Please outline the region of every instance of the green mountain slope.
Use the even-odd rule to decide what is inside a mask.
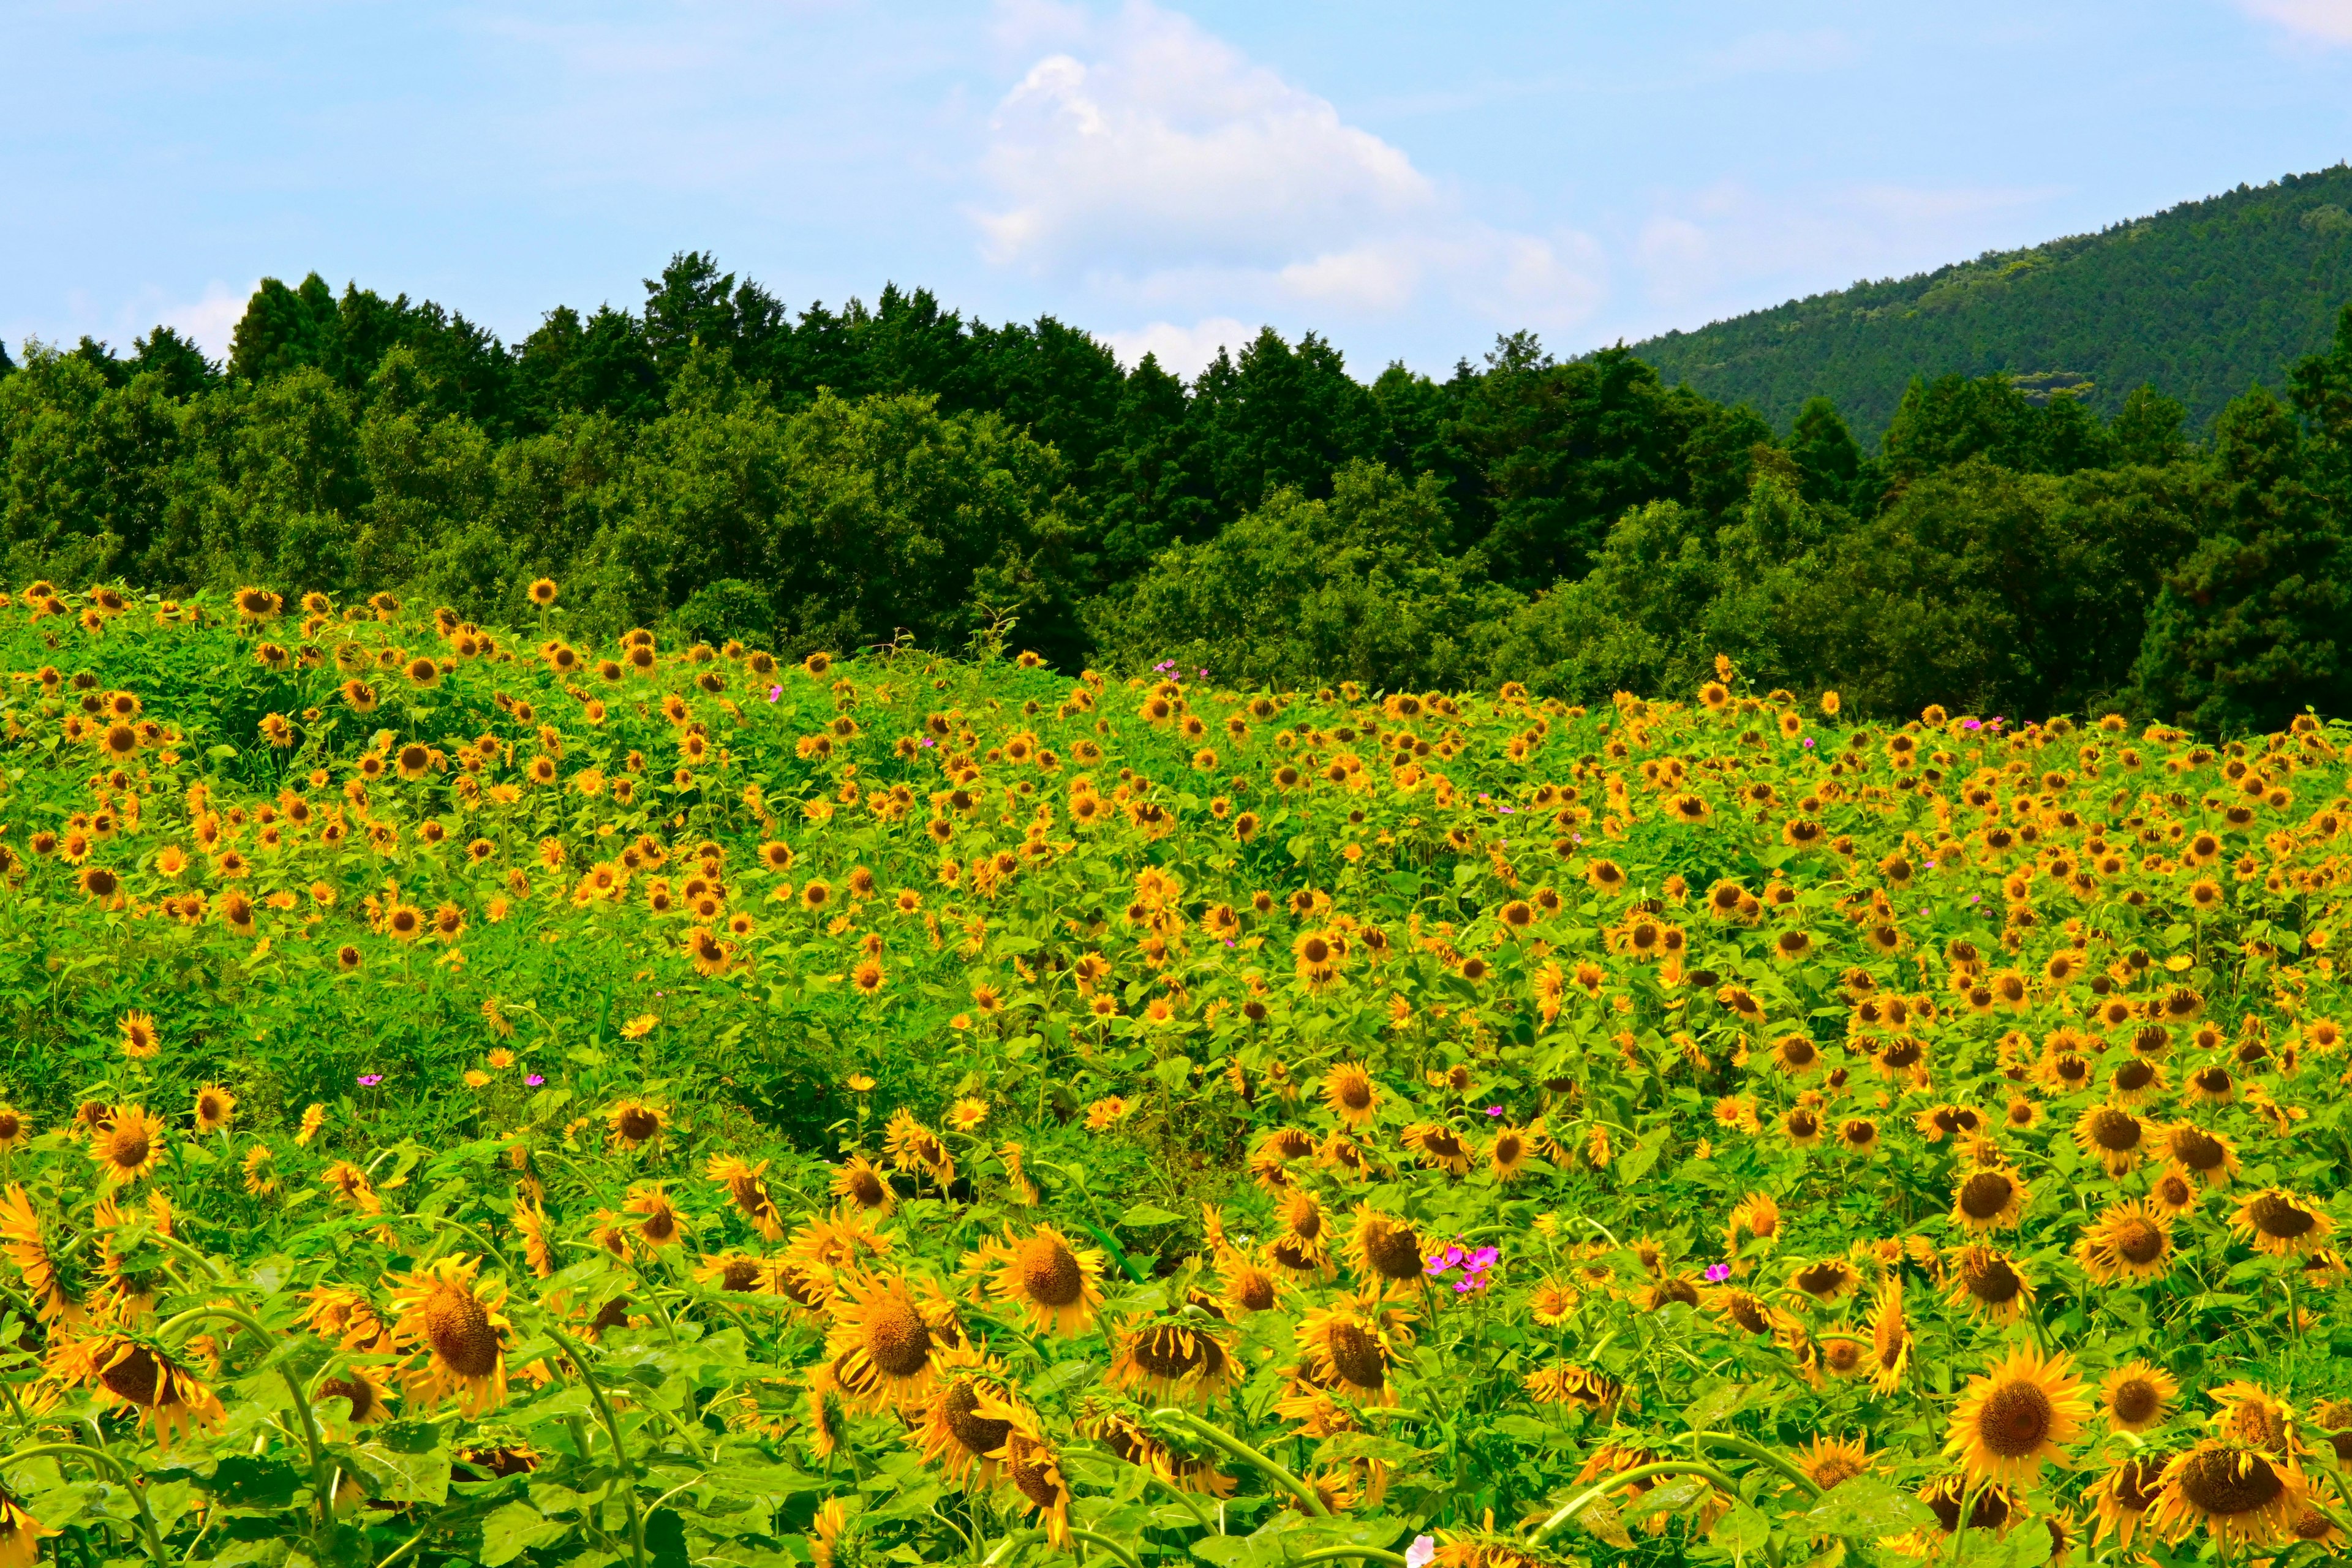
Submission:
[[[2276,384],[2289,362],[2326,347],[2336,309],[2352,295],[2352,166],[2344,165],[2179,205],[2157,216],[1896,280],[1866,283],[1635,344],[1633,351],[1664,374],[1724,402],[1747,401],[1784,430],[1808,396],[1830,395],[1865,441],[1883,432],[1912,375],[2011,374],[2088,378],[2093,405],[2110,415],[2132,388],[2151,382],[2185,405],[2199,426],[2255,380]]]

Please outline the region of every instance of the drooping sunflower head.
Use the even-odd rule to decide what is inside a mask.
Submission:
[[[1015,1423],[1026,1414],[1001,1362],[963,1349],[941,1356],[939,1384],[924,1408],[917,1436],[925,1461],[940,1465],[949,1477],[961,1485],[992,1485],[1000,1474],[1004,1447]]]
[[[1958,1249],[1950,1258],[1947,1299],[1952,1305],[1982,1320],[1998,1323],[2015,1322],[2033,1300],[2033,1284],[2016,1260],[1994,1247],[1972,1243]]]
[[[1348,1127],[1360,1128],[1371,1122],[1381,1099],[1370,1075],[1360,1063],[1348,1062],[1335,1065],[1324,1078],[1322,1091],[1326,1104]]]
[[[2268,1188],[2244,1200],[2231,1218],[2230,1226],[2259,1251],[2278,1258],[2300,1257],[2321,1248],[2334,1231],[2333,1221],[2315,1202],[2278,1188]]]
[[[42,1524],[27,1511],[16,1499],[0,1490],[0,1568],[33,1568],[38,1559],[40,1538],[56,1535],[59,1532]]]
[[[182,1432],[218,1424],[226,1415],[218,1401],[171,1352],[147,1340],[121,1332],[110,1332],[61,1347],[55,1368],[59,1375],[90,1385],[100,1405],[122,1405],[136,1410],[142,1426],[152,1419],[159,1446],[169,1447]]]
[[[1422,1239],[1412,1224],[1364,1205],[1358,1207],[1347,1243],[1347,1254],[1360,1282],[1376,1289],[1417,1280],[1423,1277],[1424,1259]]]
[[[455,1393],[464,1412],[472,1416],[503,1404],[506,1393],[505,1345],[510,1325],[500,1310],[504,1292],[495,1287],[478,1287],[478,1259],[452,1254],[396,1279],[389,1305],[395,1318],[392,1331],[395,1347],[424,1352],[425,1366],[411,1373],[411,1393],[433,1402]]]
[[[1204,1314],[1184,1311],[1147,1313],[1126,1320],[1114,1331],[1115,1356],[1105,1378],[1112,1386],[1129,1393],[1188,1404],[1211,1404],[1233,1385],[1240,1371],[1229,1335],[1221,1323]]]
[[[670,1119],[667,1108],[635,1098],[625,1098],[608,1109],[605,1117],[612,1147],[618,1151],[633,1151],[662,1138]]]
[[[2176,1542],[2200,1526],[2223,1552],[2274,1545],[2283,1541],[2305,1509],[2309,1491],[2308,1478],[2290,1460],[2242,1443],[2209,1438],[2170,1459],[2164,1468],[2147,1522],[2153,1531]]]
[[[1798,1263],[1788,1275],[1788,1285],[1821,1306],[1832,1306],[1860,1288],[1861,1275],[1847,1259],[1832,1258],[1811,1263]]]
[[[2143,1517],[2156,1503],[2168,1457],[2160,1453],[2139,1453],[2124,1458],[2113,1470],[2094,1483],[2090,1495],[2095,1515],[2093,1540],[2097,1541],[2113,1532],[2120,1548],[2127,1550]]]
[[[635,1231],[646,1245],[656,1249],[681,1243],[688,1226],[660,1183],[649,1183],[634,1189],[624,1202],[623,1212],[641,1216]]]
[[[2184,1121],[2162,1129],[2156,1145],[2171,1168],[2200,1187],[2214,1190],[2227,1185],[2240,1169],[2236,1148],[2231,1139]]]

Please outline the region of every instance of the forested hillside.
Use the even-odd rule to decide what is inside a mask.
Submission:
[[[1186,384],[1149,359],[1126,372],[1100,341],[1051,319],[999,326],[964,320],[921,291],[801,311],[689,253],[649,283],[638,309],[557,310],[512,346],[439,306],[309,279],[258,289],[220,366],[163,328],[119,354],[100,343],[27,348],[0,372],[0,563],[9,585],[113,584],[213,603],[247,584],[356,604],[385,591],[490,625],[535,622],[534,582],[562,585],[553,624],[583,641],[644,626],[668,642],[734,642],[791,657],[899,640],[949,649],[993,626],[1064,669],[1177,663],[1230,682],[1427,689],[1511,680],[1576,701],[1695,686],[1727,655],[1760,686],[1839,689],[1856,712],[1915,712],[1930,701],[1992,714],[2121,707],[2213,731],[2275,724],[2305,706],[2352,713],[2352,670],[2338,640],[2352,614],[2352,310],[2333,342],[2197,432],[2163,389],[2134,387],[2104,416],[2094,399],[1952,374],[1909,384],[1874,451],[1865,451],[1832,400],[1808,399],[1787,427],[1669,380],[1624,350],[1562,363],[1521,333],[1440,381],[1394,366],[1362,383],[1328,342],[1265,332]]]
[[[1685,380],[1711,397],[1749,404],[1783,427],[1811,395],[1832,395],[1864,440],[1886,429],[1913,376],[2009,374],[2087,379],[2093,406],[2112,415],[2133,388],[2153,382],[2183,404],[2199,429],[2254,382],[2275,382],[2296,358],[2325,347],[2337,304],[2352,295],[2352,166],[2344,165],[2179,205],[2157,216],[2017,251],[1999,252],[1912,278],[1869,282],[1635,344],[1633,351],[1672,380]]]

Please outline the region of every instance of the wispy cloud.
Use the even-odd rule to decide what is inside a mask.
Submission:
[[[2252,15],[2278,26],[2297,36],[2332,45],[2352,45],[2352,0],[2241,0],[2242,6]]]

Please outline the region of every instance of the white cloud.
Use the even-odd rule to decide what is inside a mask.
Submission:
[[[209,284],[197,302],[166,307],[157,313],[157,321],[171,327],[203,349],[208,356],[219,361],[226,357],[234,331],[259,281],[256,279],[242,289],[233,289],[216,279]]]
[[[2352,44],[2352,0],[2240,0],[2246,11],[2299,36],[2334,44]]]
[[[1256,336],[1256,330],[1230,316],[1208,318],[1189,327],[1160,321],[1139,330],[1101,334],[1122,363],[1131,369],[1148,353],[1155,355],[1162,369],[1191,379],[1213,360],[1221,348],[1237,351]]]
[[[1712,77],[1818,71],[1836,68],[1858,62],[1862,53],[1851,37],[1833,27],[1798,32],[1767,31],[1745,36],[1701,58],[1704,71]]]
[[[1036,61],[995,111],[982,167],[1003,204],[976,214],[991,260],[1049,265],[1076,254],[1148,256],[1176,249],[1201,258],[1265,264],[1338,236],[1357,236],[1432,205],[1435,192],[1401,150],[1343,121],[1332,104],[1284,81],[1187,19],[1137,1],[1092,39],[1087,60],[1059,51]]]
[[[1195,372],[1221,344],[1236,347],[1255,334],[1239,321],[1306,316],[1323,328],[1395,321],[1440,300],[1507,326],[1567,327],[1588,317],[1602,297],[1597,247],[1579,233],[1532,235],[1496,227],[1464,211],[1460,195],[1422,172],[1403,150],[1347,120],[1334,104],[1258,64],[1183,16],[1137,0],[1103,20],[1054,0],[1001,0],[998,42],[1027,64],[992,117],[978,167],[990,195],[968,208],[989,261],[1083,284],[1108,300],[1152,315],[1151,325],[1107,335],[1125,359],[1151,349],[1165,364]]]

